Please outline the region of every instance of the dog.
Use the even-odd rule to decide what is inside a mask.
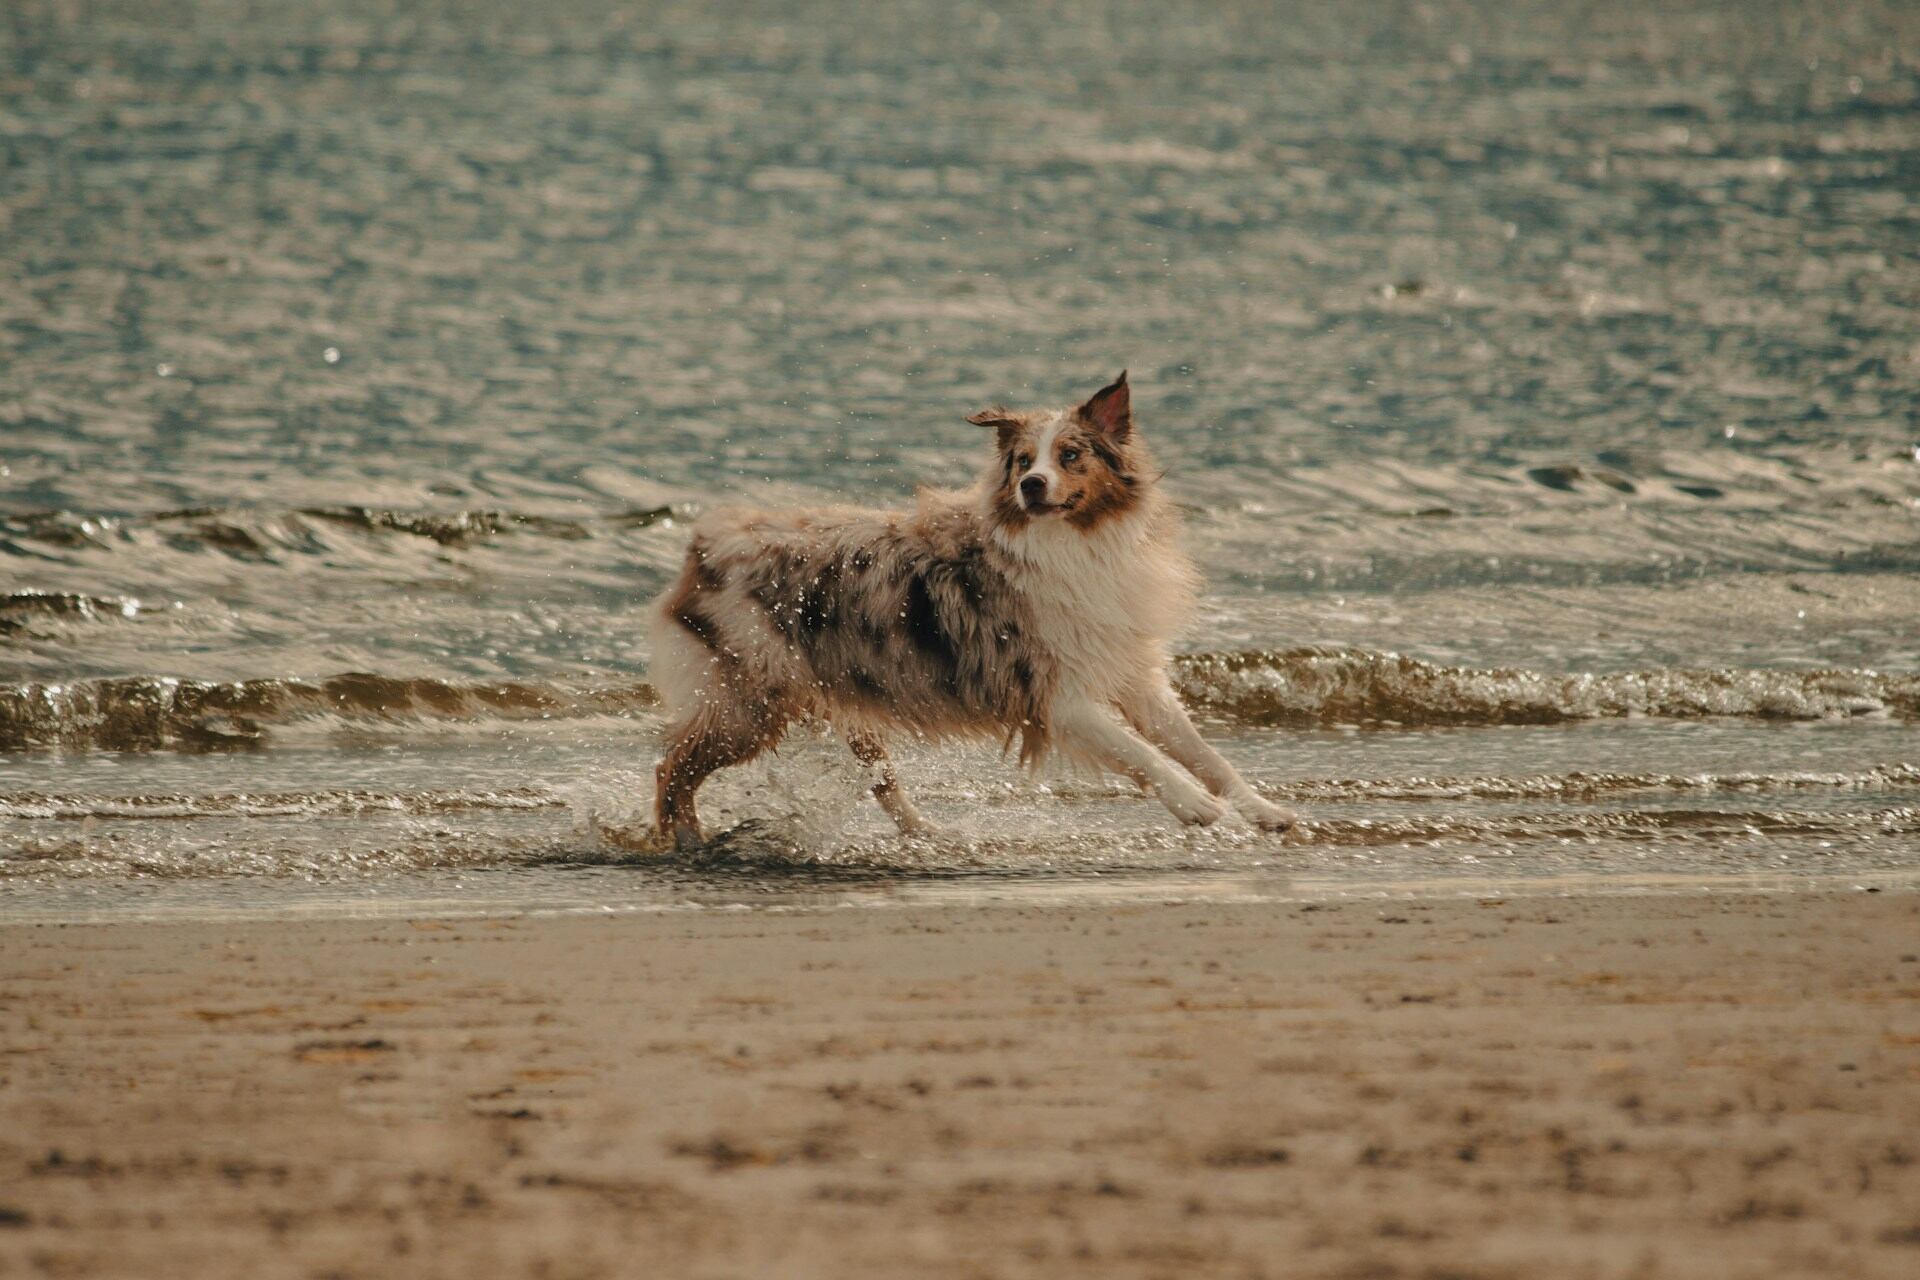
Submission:
[[[1126,373],[1073,408],[1021,412],[995,406],[966,419],[994,434],[992,461],[967,490],[921,490],[911,512],[841,508],[719,511],[696,521],[682,572],[651,609],[654,680],[669,714],[665,754],[657,769],[656,820],[660,834],[685,849],[702,839],[694,796],[706,777],[775,745],[791,722],[809,717],[829,722],[876,778],[872,794],[904,834],[928,830],[888,760],[887,737],[996,739],[1032,767],[1058,752],[1075,763],[1117,771],[1152,791],[1181,823],[1208,826],[1232,807],[1260,828],[1285,831],[1298,821],[1294,812],[1262,798],[1196,730],[1169,684],[1167,641],[1192,614],[1199,585],[1196,570],[1176,546],[1177,517],[1134,420]]]

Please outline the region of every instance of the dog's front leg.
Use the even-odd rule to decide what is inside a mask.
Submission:
[[[1111,768],[1154,790],[1169,810],[1184,823],[1208,826],[1223,816],[1226,809],[1150,744],[1117,721],[1109,710],[1090,701],[1075,701],[1056,709],[1053,726],[1064,748],[1074,756]]]
[[[1121,703],[1122,712],[1139,733],[1194,774],[1214,794],[1227,799],[1249,820],[1265,830],[1287,830],[1299,821],[1294,810],[1271,802],[1258,795],[1230,763],[1200,735],[1169,685],[1162,679]]]

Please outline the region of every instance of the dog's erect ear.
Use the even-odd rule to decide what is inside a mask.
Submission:
[[[1076,410],[1076,415],[1093,428],[1115,439],[1124,440],[1132,430],[1130,395],[1126,372],[1122,371],[1114,382],[1098,391]]]
[[[972,425],[1000,429],[1014,428],[1020,425],[1011,411],[1001,406],[995,406],[969,415],[966,420]]]

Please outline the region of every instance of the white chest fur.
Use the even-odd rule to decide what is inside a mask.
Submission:
[[[996,534],[996,541],[1007,556],[1009,577],[1030,602],[1041,641],[1057,660],[1063,689],[1106,700],[1149,677],[1163,663],[1166,642],[1185,620],[1192,600],[1192,571],[1164,536],[1163,522],[1142,517],[1118,521],[1086,533],[1056,519],[1030,525],[1017,534]]]

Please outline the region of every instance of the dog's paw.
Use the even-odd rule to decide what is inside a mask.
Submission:
[[[1283,832],[1293,828],[1299,823],[1299,816],[1296,810],[1255,797],[1241,801],[1237,806],[1242,814],[1262,831]]]
[[[1185,825],[1211,826],[1226,814],[1226,807],[1222,802],[1195,786],[1188,785],[1180,788],[1164,788],[1160,795],[1169,810]]]

